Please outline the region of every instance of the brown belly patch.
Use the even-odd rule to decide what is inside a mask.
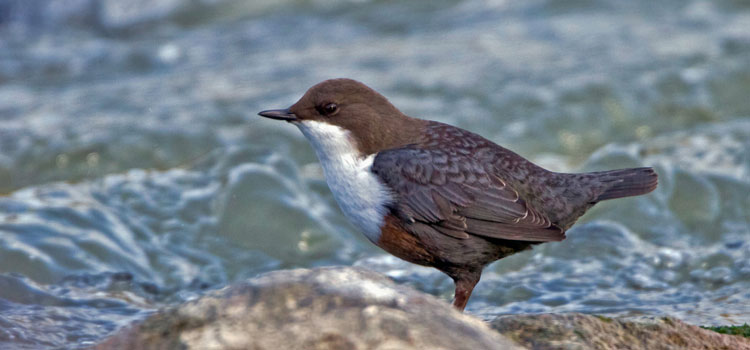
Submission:
[[[424,246],[416,237],[404,229],[399,219],[390,214],[385,217],[385,223],[381,230],[381,235],[377,243],[377,245],[389,253],[397,257],[412,263],[427,266],[434,266],[435,262],[434,256],[427,251]]]

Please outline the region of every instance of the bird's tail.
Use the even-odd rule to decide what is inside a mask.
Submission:
[[[645,194],[651,192],[657,187],[658,181],[658,177],[654,169],[646,166],[641,168],[634,168],[588,173],[591,175],[595,175],[598,180],[605,185],[605,190],[596,198],[595,202],[624,197],[635,196]]]

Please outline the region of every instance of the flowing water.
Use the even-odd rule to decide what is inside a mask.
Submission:
[[[72,1],[2,0],[0,10],[0,348],[75,348],[92,344],[114,330],[157,309],[269,270],[338,264],[366,266],[448,301],[453,283],[439,272],[398,261],[369,244],[342,216],[326,186],[311,148],[294,126],[257,117],[258,110],[289,107],[310,85],[331,77],[351,77],[373,86],[409,115],[446,122],[472,130],[556,171],[580,171],[649,165],[660,173],[660,187],[651,195],[599,204],[569,232],[566,241],[546,244],[488,266],[467,310],[483,319],[506,313],[577,312],[638,317],[674,316],[695,324],[739,324],[750,320],[750,7],[743,1],[562,1],[445,0],[428,2],[317,0],[259,1],[223,0],[76,0]]]

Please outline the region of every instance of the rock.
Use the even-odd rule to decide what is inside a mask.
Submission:
[[[475,318],[458,313],[445,301],[394,283],[390,279],[369,270],[347,267],[322,268],[276,271],[226,288],[185,304],[160,311],[141,322],[123,329],[93,349],[326,349],[330,350],[381,349],[563,349],[654,349],[697,349],[750,350],[750,340],[737,336],[721,334],[667,318],[646,322],[578,314],[511,315],[499,317],[490,323],[497,333]]]
[[[533,349],[626,349],[633,350],[644,349],[651,350],[672,349],[735,350],[750,349],[750,340],[743,337],[721,334],[684,323],[678,320],[667,318],[660,319],[653,322],[630,321],[605,317],[570,313],[572,314],[549,314],[501,316],[491,322],[491,326],[502,334],[526,347]]]
[[[140,323],[121,330],[94,349],[332,349],[350,350],[359,349],[522,349],[492,330],[484,323],[470,316],[458,313],[447,302],[404,286],[397,285],[389,279],[371,271],[347,267],[288,270],[272,272],[239,284],[231,286],[180,306],[158,312]]]

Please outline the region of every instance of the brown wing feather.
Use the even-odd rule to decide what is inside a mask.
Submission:
[[[413,147],[407,147],[379,152],[373,163],[372,171],[399,194],[398,204],[394,205],[394,212],[403,219],[412,222],[416,221],[429,225],[436,231],[449,236],[461,239],[468,238],[470,234],[494,238],[527,241],[558,241],[564,239],[564,232],[550,222],[548,218],[525,202],[518,193],[494,172],[492,166],[484,166],[469,155],[451,154],[439,149],[421,149]]]

